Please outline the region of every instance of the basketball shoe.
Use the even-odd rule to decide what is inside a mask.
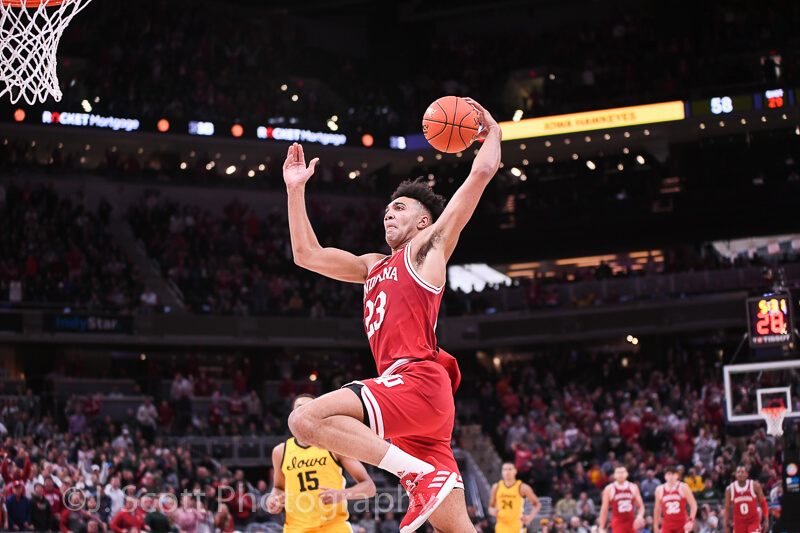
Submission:
[[[400,533],[410,533],[416,531],[445,499],[457,482],[458,474],[444,466],[432,457],[429,457],[425,460],[434,466],[434,470],[426,474],[422,474],[411,472],[404,475],[401,479],[401,483],[409,495],[409,505],[408,510],[400,525]]]

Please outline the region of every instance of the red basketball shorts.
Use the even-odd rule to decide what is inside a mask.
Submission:
[[[685,523],[680,525],[672,524],[664,524],[661,528],[661,533],[685,533]]]
[[[734,520],[733,533],[761,533],[761,517],[757,517],[749,520]]]
[[[612,533],[635,533],[633,526],[634,520],[615,520],[614,521],[612,517],[611,524],[611,529],[610,527]]]
[[[390,440],[392,444],[409,454],[424,461],[430,455],[453,471],[459,472],[450,444],[454,425],[455,410],[450,378],[444,367],[434,361],[420,360],[410,362],[398,367],[390,375],[353,382],[345,386],[360,395],[364,410],[364,421],[379,437]],[[457,487],[464,487],[459,474]]]

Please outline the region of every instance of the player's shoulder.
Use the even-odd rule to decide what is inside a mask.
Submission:
[[[273,447],[272,456],[273,462],[282,465],[283,460],[286,450],[286,442],[282,442]]]
[[[367,270],[367,278],[371,273],[375,266],[391,257],[385,254],[377,253],[369,253],[359,256],[359,258],[363,263]]]

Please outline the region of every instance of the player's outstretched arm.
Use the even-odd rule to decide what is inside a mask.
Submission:
[[[501,128],[491,114],[478,103],[470,98],[465,98],[478,112],[479,119],[483,128],[477,139],[484,139],[483,145],[479,150],[473,162],[470,174],[453,196],[434,225],[431,233],[442,243],[445,261],[449,260],[454,250],[461,232],[471,218],[484,190],[499,168],[501,157]]]
[[[288,215],[292,248],[295,263],[299,266],[337,280],[358,283],[363,283],[372,265],[383,257],[381,254],[367,254],[360,256],[335,248],[324,248],[320,245],[308,218],[305,202],[305,185],[313,174],[319,158],[313,159],[307,167],[302,146],[295,142],[289,149],[283,168],[283,174],[288,196]]]
[[[270,514],[279,514],[285,505],[285,477],[281,469],[285,446],[285,442],[274,447],[272,452],[273,474],[273,488],[267,500],[267,509]]]
[[[523,524],[527,526],[535,518],[542,506],[541,502],[532,489],[528,484],[523,483],[520,487],[520,494],[524,497],[531,503],[533,507],[530,513],[525,514],[522,516]]]

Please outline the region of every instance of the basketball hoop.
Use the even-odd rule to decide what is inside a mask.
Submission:
[[[776,406],[761,407],[760,414],[767,423],[767,434],[778,437],[783,434],[783,423],[787,408],[783,405]]]
[[[58,85],[56,52],[61,37],[65,29],[75,15],[83,9],[91,0],[0,0],[0,81],[4,82],[5,87],[0,87],[0,97],[8,93],[13,104],[23,98],[30,105],[34,105],[37,100],[43,104],[51,94],[56,101],[61,101],[62,93]]]

